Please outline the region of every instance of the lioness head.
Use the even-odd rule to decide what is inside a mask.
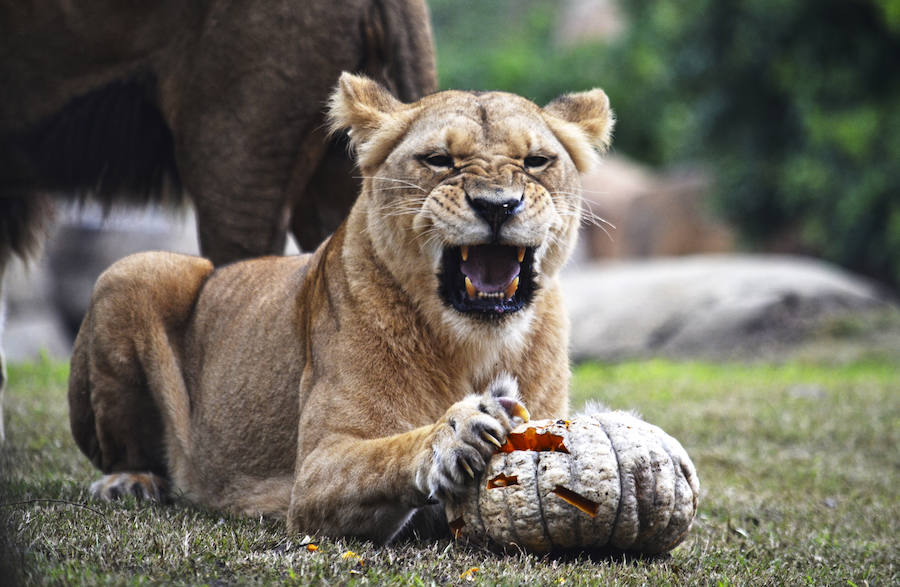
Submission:
[[[373,80],[344,73],[330,103],[331,124],[334,129],[348,128],[364,180],[361,202],[366,215],[366,226],[378,259],[425,312],[470,329],[478,324],[516,321],[516,317],[526,315],[544,283],[553,279],[572,249],[581,217],[580,176],[608,146],[613,120],[607,96],[599,89],[560,97],[543,108],[519,96],[500,92],[439,92],[409,105],[399,102]]]

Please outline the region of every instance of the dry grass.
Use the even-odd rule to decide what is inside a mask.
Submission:
[[[31,584],[170,584],[370,583],[414,585],[438,583],[540,584],[898,584],[900,522],[900,367],[884,361],[836,366],[816,364],[758,365],[725,365],[643,362],[613,366],[585,365],[578,369],[573,393],[576,403],[595,396],[613,407],[634,408],[681,440],[695,461],[703,487],[701,509],[689,539],[669,556],[649,560],[581,557],[558,559],[521,554],[497,555],[446,541],[379,546],[367,542],[287,535],[279,521],[231,517],[180,502],[165,507],[127,501],[113,505],[90,500],[85,489],[96,474],[69,437],[65,399],[66,365],[43,363],[12,366],[6,406],[8,441],[0,453],[0,554],[0,576]]]

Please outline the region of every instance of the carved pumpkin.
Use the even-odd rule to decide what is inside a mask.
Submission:
[[[680,444],[660,429],[622,411],[579,416],[571,420],[535,421],[521,425],[510,433],[504,446],[495,454],[469,494],[460,503],[448,505],[446,513],[455,536],[500,546],[515,545],[536,552],[567,549],[610,548],[656,554],[672,549],[682,541],[690,527],[697,508],[699,484],[693,464]]]

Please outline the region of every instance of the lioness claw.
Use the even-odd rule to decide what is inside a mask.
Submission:
[[[483,430],[481,434],[484,439],[493,444],[498,448],[502,447],[502,443],[499,440],[489,433]]]
[[[522,403],[517,400],[518,386],[512,378],[501,376],[502,384],[496,379],[481,396],[472,395],[457,403],[448,410],[447,426],[436,431],[436,436],[430,456],[420,467],[421,471],[416,478],[424,481],[420,489],[425,496],[436,496],[444,500],[458,498],[470,485],[472,480],[483,471],[487,461],[504,443],[507,433],[522,419],[510,413],[528,412]]]

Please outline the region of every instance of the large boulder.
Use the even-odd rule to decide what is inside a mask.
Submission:
[[[823,262],[799,257],[738,255],[704,255],[630,262],[607,262],[570,269],[564,276],[564,288],[572,326],[571,350],[574,360],[615,360],[653,356],[712,358],[752,358],[803,342],[823,320],[841,313],[893,306],[888,295],[873,284]]]
[[[5,297],[7,309],[5,327],[0,327],[1,347],[11,362],[33,360],[45,353],[54,358],[69,358],[73,341],[89,303],[95,281],[106,268],[123,256],[147,250],[161,250],[198,255],[196,227],[193,210],[189,207],[181,211],[155,208],[117,208],[107,213],[95,204],[60,209],[60,220],[45,244],[43,255],[27,264],[15,257],[10,264],[0,292]],[[297,254],[298,248],[289,234],[286,254]]]
[[[192,210],[177,214],[152,208],[134,209],[128,208],[116,209],[107,215],[96,205],[88,204],[81,207],[60,210],[60,220],[45,244],[43,255],[27,264],[15,257],[11,263],[2,285],[7,308],[5,327],[0,327],[2,346],[8,360],[12,362],[34,360],[44,353],[53,358],[68,359],[75,334],[88,307],[95,280],[109,265],[128,254],[155,249],[197,254],[196,230]]]
[[[582,178],[585,208],[593,215],[594,220],[583,227],[580,247],[584,256],[595,259],[620,259],[695,254],[723,253],[734,251],[735,237],[732,229],[713,215],[707,203],[710,183],[709,175],[699,170],[659,171],[617,155],[610,155],[595,170]]]
[[[0,348],[9,362],[16,362],[36,359],[43,354],[56,359],[67,359],[71,351],[72,339],[61,316],[53,308],[53,276],[45,264],[34,262],[27,265],[18,258],[14,258],[4,276],[0,295]]]

